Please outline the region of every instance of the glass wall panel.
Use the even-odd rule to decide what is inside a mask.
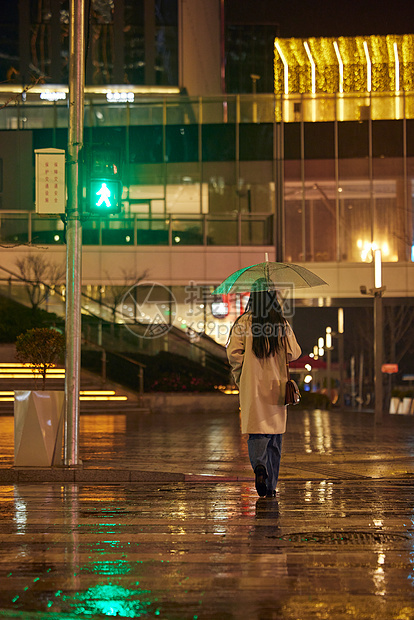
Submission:
[[[67,131],[68,126],[69,122],[69,111],[68,106],[64,105],[58,105],[60,106],[56,106],[56,127],[64,129]]]
[[[225,218],[215,219],[209,218],[207,222],[207,245],[214,245],[229,246],[238,245],[238,220],[236,219]]]
[[[374,158],[393,157],[403,157],[403,121],[393,120],[372,121],[372,154]]]
[[[163,102],[158,100],[159,101],[150,102],[129,104],[129,121],[131,126],[140,125],[162,125],[163,123],[164,109]]]
[[[411,158],[407,158],[407,197],[408,209],[406,214],[407,228],[407,242],[409,247],[410,255],[408,259],[412,262],[414,262],[414,157],[409,157]]]
[[[333,159],[335,155],[334,140],[334,122],[316,122],[314,123],[305,123],[304,128],[304,147],[305,159]]]
[[[166,111],[166,124],[198,124],[200,117],[200,111],[203,107],[198,98],[192,98],[182,95],[178,98],[169,98],[165,101]]]
[[[202,169],[203,179],[203,186],[207,183],[208,191],[208,195],[209,213],[225,214],[238,211],[240,206],[237,191],[236,161],[232,162],[205,162]]]
[[[126,126],[117,126],[115,127],[91,127],[85,134],[85,143],[89,139],[92,145],[100,146],[101,145],[109,146],[115,149],[119,149],[121,153],[125,153],[126,143]]]
[[[251,162],[240,162],[239,167],[239,177],[237,181],[237,186],[236,193],[238,204],[238,211],[242,213],[270,213],[274,212],[275,186],[273,179],[273,168],[272,161]]]
[[[288,262],[300,262],[304,261],[304,223],[303,219],[304,205],[303,184],[301,180],[301,163],[299,160],[293,161],[284,161],[284,203],[285,211],[284,215],[285,219],[285,260]]]
[[[62,244],[66,242],[65,236],[64,225],[60,218],[46,218],[48,219],[41,218],[33,214],[32,217],[32,242],[39,244],[43,243],[53,245],[58,244]]]
[[[305,202],[304,207],[305,211],[302,215],[302,219],[305,230],[305,261],[335,261],[337,257],[337,227],[336,204],[335,168],[334,160],[305,160],[305,182],[304,186]]]
[[[369,175],[369,163],[368,158],[358,159],[340,159],[338,163],[338,185],[339,219],[338,225],[339,243],[339,260],[352,262],[371,261],[370,253],[371,245],[372,226],[371,187]]]
[[[242,219],[241,224],[241,245],[257,245],[255,246],[264,245],[273,245],[273,217],[267,217],[251,216],[248,220]]]
[[[231,161],[236,159],[236,124],[208,124],[202,126],[202,157],[203,161]]]
[[[137,245],[169,245],[169,224],[167,220],[163,219],[155,219],[137,218]]]
[[[32,131],[33,141],[33,150],[37,149],[46,148],[52,148],[50,147],[67,150],[68,141],[68,134],[67,129],[55,129],[57,130],[49,129],[36,129]]]
[[[101,220],[91,220],[85,219],[82,224],[82,245],[101,245]]]
[[[40,105],[31,105],[23,104],[11,109],[13,110],[12,117],[12,126],[6,128],[11,129],[30,129],[52,127],[56,126],[55,106],[51,105],[44,106]],[[20,126],[17,125],[17,119],[20,118]]]
[[[163,130],[162,126],[153,125],[133,126],[129,126],[129,159],[130,163],[143,163],[154,164],[163,162]]]
[[[125,21],[124,37],[125,43],[124,47],[125,59],[125,68],[126,80],[128,83],[140,85],[145,83],[145,45],[144,22],[144,0],[125,0],[125,11],[124,9]]]
[[[110,84],[114,83],[113,75],[114,61],[114,3],[108,2],[92,2],[89,17],[89,33],[88,50],[86,74],[86,83],[95,85]]]
[[[275,105],[273,96],[264,96],[256,97],[251,95],[245,96],[241,95],[239,98],[240,120],[241,123],[273,123],[275,116]]]
[[[414,120],[411,119],[406,121],[406,150],[407,158],[409,157],[413,157],[414,155]]]
[[[109,220],[103,219],[101,223],[102,245],[134,245],[134,220],[130,218],[126,219],[116,219],[114,218]]]
[[[155,50],[156,56],[155,60],[156,84],[161,85],[178,85],[178,13],[177,0],[155,0],[155,14],[156,22],[155,26],[156,30],[155,35]]]
[[[301,156],[301,125],[298,121],[293,123],[288,123],[283,125],[284,152],[284,156],[285,160],[300,160]]]
[[[339,122],[337,126],[338,136],[338,155],[340,159],[347,158],[357,158],[368,157],[369,153],[369,125],[368,121],[363,121],[359,122],[355,121],[346,121],[344,122]]]
[[[17,214],[2,214],[0,211],[0,240],[5,243],[26,243],[31,240],[28,237],[28,214],[26,213],[21,215]]]
[[[14,80],[18,77],[17,68],[13,68],[14,62],[12,59],[17,59],[19,56],[19,6],[17,2],[13,2],[7,4],[7,10],[2,11],[2,18],[0,24],[0,39],[2,42],[2,53],[0,59],[0,82],[4,83],[7,80]],[[5,5],[2,6],[5,9]]]
[[[107,103],[92,103],[87,100],[85,107],[85,126],[96,127],[102,128],[103,127],[120,127],[124,128],[127,124],[127,107],[125,103],[108,105]]]
[[[409,258],[410,251],[407,226],[407,210],[405,206],[406,196],[405,198],[403,158],[384,158],[382,159],[373,159],[373,190],[375,214],[374,219],[374,231],[373,240],[377,247],[382,248],[382,260],[394,262],[398,260],[404,261]]]
[[[199,158],[198,131],[198,125],[192,124],[194,125],[167,125],[166,130],[166,161],[171,162],[196,162]]]
[[[208,189],[207,184],[200,185],[200,167],[199,163],[179,164],[171,163],[167,165],[166,207],[167,213],[188,214],[208,213]]]
[[[273,124],[267,123],[260,124],[248,123],[244,123],[239,126],[239,157],[241,161],[248,161],[269,160],[273,160]]]
[[[237,101],[236,97],[228,96],[230,97],[210,98],[204,98],[202,101],[202,120],[203,124],[216,123],[235,123],[237,119]]]
[[[199,218],[195,219],[173,218],[172,221],[172,245],[203,245],[203,220]]]

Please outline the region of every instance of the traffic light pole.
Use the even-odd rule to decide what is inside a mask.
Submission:
[[[66,262],[66,361],[65,398],[64,457],[64,465],[75,466],[79,464],[79,401],[81,342],[81,277],[82,243],[81,214],[80,202],[82,188],[79,159],[83,143],[84,101],[84,84],[85,80],[84,69],[84,0],[70,0],[69,53],[69,115],[68,152],[68,198],[66,212],[66,239],[67,243]]]

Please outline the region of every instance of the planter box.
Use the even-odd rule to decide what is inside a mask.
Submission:
[[[389,413],[392,414],[413,415],[414,411],[414,399],[407,397],[401,399],[397,397],[392,397],[390,401],[390,406]]]
[[[42,467],[62,464],[63,427],[64,417],[64,391],[25,391],[15,391],[14,414],[14,466],[21,466]]]
[[[404,397],[406,398],[403,398],[399,409],[399,413],[403,414],[407,414],[406,415],[411,413],[411,405],[412,399],[408,397]]]
[[[400,407],[401,399],[397,397],[391,397],[390,402],[389,413],[392,414],[398,414],[399,412]]]

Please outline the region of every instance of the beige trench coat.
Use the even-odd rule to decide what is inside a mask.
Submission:
[[[280,434],[286,431],[287,408],[284,404],[285,388],[287,379],[286,368],[286,357],[284,348],[280,349],[275,356],[262,359],[257,358],[252,349],[251,314],[246,312],[239,320],[233,329],[227,348],[227,354],[235,382],[239,389],[242,433],[273,434]],[[297,359],[302,353],[291,327],[287,323],[287,349],[289,361]]]

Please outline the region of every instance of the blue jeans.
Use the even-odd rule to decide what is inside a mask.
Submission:
[[[279,472],[282,447],[282,434],[249,434],[248,443],[248,452],[253,471],[259,464],[264,466],[268,475],[266,482],[268,490],[275,490],[276,488]]]

